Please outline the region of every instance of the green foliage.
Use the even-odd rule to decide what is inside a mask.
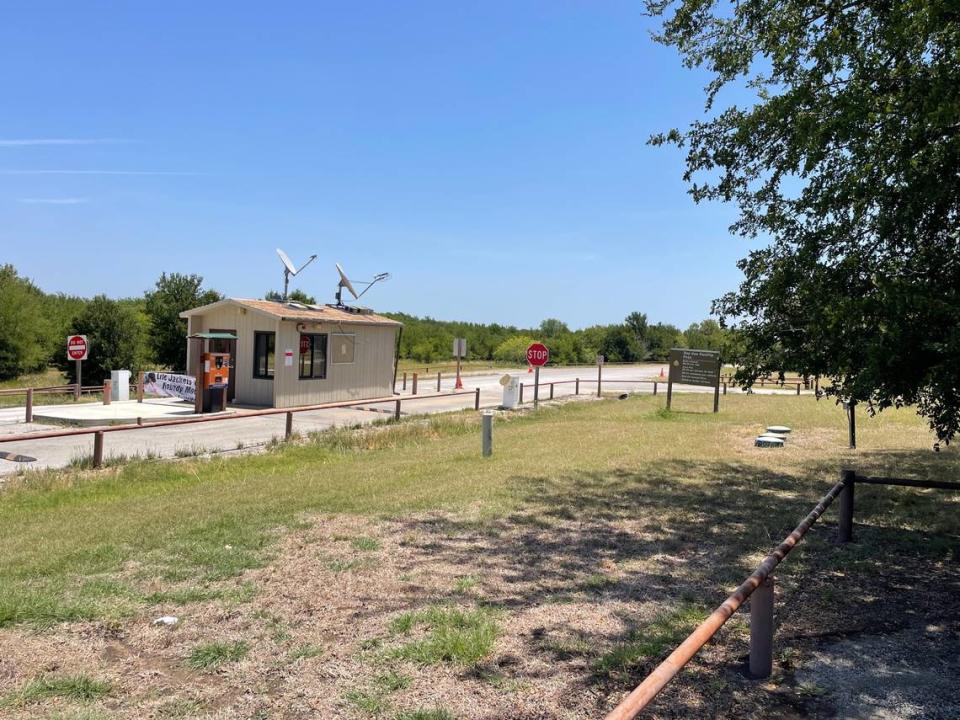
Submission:
[[[145,345],[146,329],[149,322],[139,301],[122,301],[112,300],[103,295],[98,295],[87,303],[80,315],[74,321],[70,332],[87,335],[90,349],[89,358],[83,364],[83,382],[87,384],[98,384],[110,376],[110,370],[128,369],[135,372],[143,368],[148,358]],[[60,359],[60,366],[75,380],[74,362],[68,360],[64,351]]]
[[[526,364],[526,351],[530,344],[536,342],[533,337],[522,335],[518,335],[505,340],[498,345],[493,355],[493,359],[502,362],[521,364]]]
[[[249,650],[248,643],[241,641],[233,642],[214,642],[200,645],[194,648],[187,660],[190,666],[199,669],[212,669],[231,662],[236,662],[245,657]]]
[[[111,688],[108,683],[92,679],[83,675],[57,677],[49,676],[36,679],[29,682],[13,695],[6,698],[0,702],[0,707],[11,705],[18,705],[55,697],[70,700],[85,702],[95,700],[109,693]]]
[[[648,661],[658,658],[675,647],[679,643],[701,622],[707,617],[702,608],[690,605],[686,605],[659,616],[652,622],[630,633],[626,640],[616,645],[596,662],[594,669],[598,674],[612,676],[634,670]]]
[[[467,666],[475,665],[490,654],[499,632],[495,611],[481,607],[470,610],[444,606],[433,606],[420,611],[405,613],[395,618],[390,629],[395,633],[408,633],[418,626],[425,626],[427,634],[424,638],[410,642],[396,649],[393,654],[397,657],[425,664],[436,664],[442,662],[449,662]]]
[[[298,288],[289,292],[288,301],[297,302],[305,304],[316,304],[316,300],[313,296]],[[264,298],[266,300],[277,302],[282,302],[283,298],[282,293],[271,289],[265,293]]]
[[[44,313],[42,292],[27,280],[19,277],[14,267],[8,264],[0,267],[0,380],[12,378],[24,373],[42,369],[46,361],[45,338],[49,331],[49,324]]]
[[[217,301],[222,297],[217,291],[202,289],[203,277],[194,274],[188,275],[177,273],[162,273],[153,290],[145,293],[145,311],[149,318],[149,336],[153,359],[161,366],[174,369],[182,368],[185,364],[187,321],[179,317],[180,312]]]
[[[673,325],[659,323],[648,326],[646,336],[648,358],[652,360],[667,360],[671,348],[688,346],[683,332]]]
[[[686,148],[686,176],[694,200],[734,201],[741,211],[731,230],[747,238],[769,237],[770,245],[754,251],[738,263],[745,276],[739,288],[714,302],[714,312],[738,326],[743,349],[741,381],[786,368],[831,379],[827,393],[878,409],[915,404],[942,440],[949,441],[960,429],[960,238],[957,227],[960,195],[960,21],[955,2],[939,0],[888,3],[783,1],[747,0],[731,5],[688,0],[647,0],[647,10],[664,18],[659,41],[678,48],[687,66],[705,68],[712,76],[707,88],[707,118],[651,139],[654,144],[673,143]],[[721,90],[730,84],[748,87],[753,95],[744,106],[714,107]]]

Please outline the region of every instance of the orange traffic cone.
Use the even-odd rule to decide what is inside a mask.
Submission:
[[[533,368],[532,366],[528,366],[528,374],[531,373],[533,373]]]

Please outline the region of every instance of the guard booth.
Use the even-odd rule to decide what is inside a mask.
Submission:
[[[222,411],[226,409],[231,377],[234,365],[234,360],[230,353],[211,351],[223,347],[223,343],[235,342],[237,338],[232,333],[218,332],[200,332],[187,336],[190,355],[197,360],[191,365],[194,369],[195,385],[194,407],[197,414]]]

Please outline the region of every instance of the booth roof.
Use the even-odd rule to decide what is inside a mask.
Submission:
[[[402,323],[371,312],[358,312],[327,305],[306,305],[299,303],[286,303],[264,300],[237,298],[227,298],[217,302],[182,312],[179,317],[185,318],[196,315],[227,305],[232,305],[245,308],[281,319],[305,322],[355,324],[387,326],[401,326]]]

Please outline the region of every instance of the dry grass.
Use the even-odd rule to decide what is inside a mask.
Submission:
[[[679,396],[672,414],[657,412],[662,398],[571,404],[497,422],[494,458],[481,460],[475,419],[469,414],[327,435],[262,457],[145,465],[38,478],[0,496],[0,541],[7,550],[0,566],[0,695],[13,696],[56,663],[58,675],[95,677],[111,685],[110,700],[96,700],[93,709],[115,717],[189,717],[474,718],[595,718],[643,676],[704,611],[713,607],[808,510],[846,464],[865,472],[955,479],[960,462],[954,449],[936,454],[923,423],[906,411],[860,421],[860,451],[847,451],[842,411],[812,398],[728,396],[720,415],[702,414],[707,397]],[[749,683],[740,672],[747,638],[740,614],[666,692],[652,717],[830,716],[830,698],[799,688],[792,673],[828,637],[896,628],[913,621],[955,623],[960,574],[954,561],[960,527],[957,497],[930,491],[869,487],[858,493],[857,544],[839,548],[830,540],[835,516],[831,510],[778,574],[778,672],[768,684]],[[243,646],[245,652],[211,670],[192,670],[189,658],[198,647]],[[784,450],[753,448],[752,436],[773,422],[795,428]],[[17,707],[23,717],[48,717],[64,699],[48,698]],[[181,617],[173,629],[152,626],[151,619],[166,613]]]

